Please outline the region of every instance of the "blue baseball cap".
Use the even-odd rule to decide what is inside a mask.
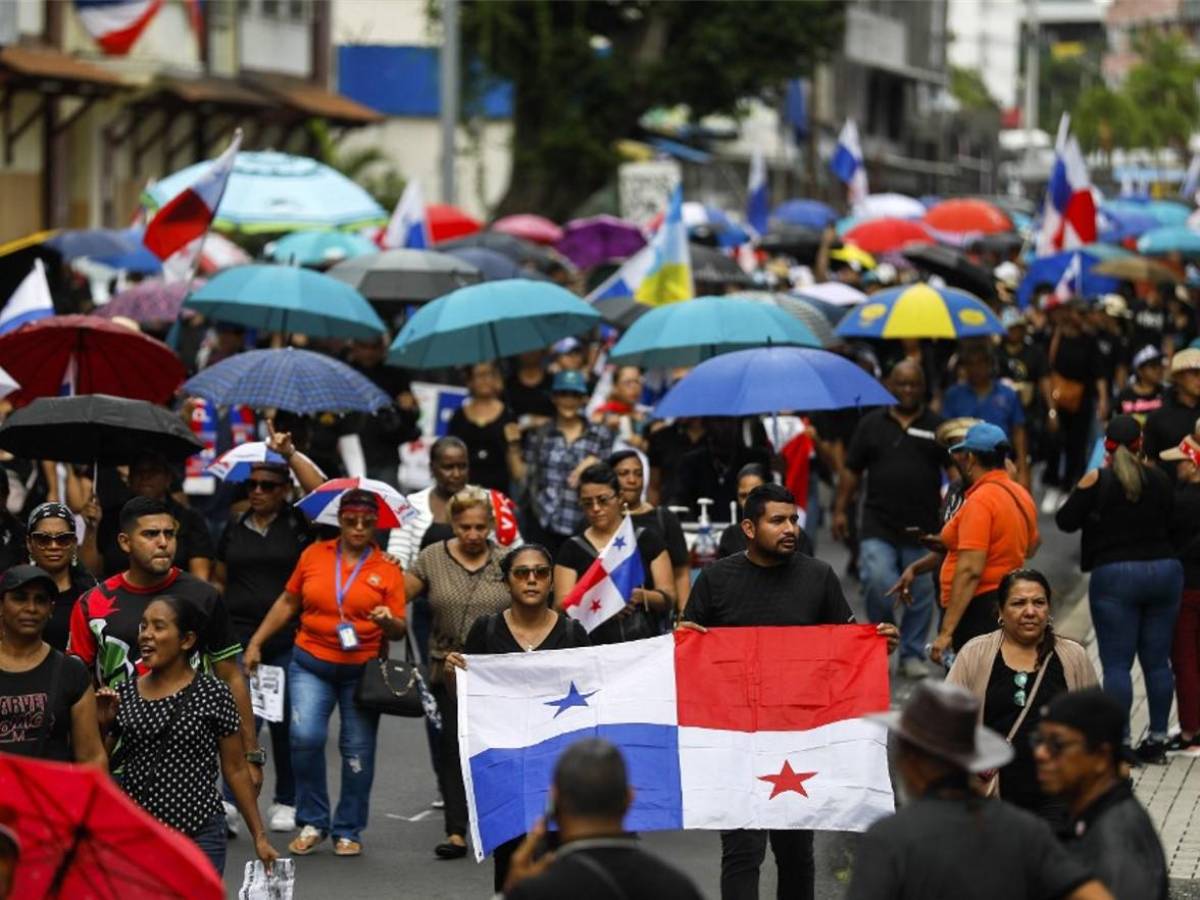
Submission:
[[[577,370],[562,370],[555,374],[552,384],[552,393],[567,393],[588,394],[587,382],[583,373]]]
[[[963,440],[949,448],[951,453],[966,451],[977,452],[992,452],[1002,445],[1007,446],[1009,442],[1005,430],[993,424],[984,422],[972,426],[967,432]]]

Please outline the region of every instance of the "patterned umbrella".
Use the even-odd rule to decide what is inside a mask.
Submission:
[[[731,296],[756,302],[775,305],[807,326],[820,342],[821,346],[826,347],[839,343],[828,317],[813,303],[802,298],[783,293],[773,293],[765,291],[750,291],[736,294]]]
[[[227,451],[211,463],[206,469],[206,473],[222,480],[235,483],[244,481],[249,478],[254,466],[264,464],[287,466],[286,460],[279,454],[269,449],[267,443],[262,441],[254,441],[241,444]]]
[[[993,312],[976,296],[951,288],[936,288],[922,282],[882,291],[870,296],[868,302],[854,308],[838,325],[836,333],[844,337],[883,338],[933,338],[956,339],[1004,334],[1005,330]]]
[[[155,279],[141,282],[117,294],[108,303],[96,309],[96,315],[106,319],[122,316],[141,323],[164,324],[173,322],[178,316],[183,302],[188,292],[188,282],[165,282]],[[205,283],[204,279],[195,279],[192,284],[192,289],[197,289]]]
[[[326,482],[298,502],[297,507],[316,523],[337,526],[338,522],[338,510],[342,496],[349,490],[365,490],[374,493],[377,505],[378,521],[376,527],[381,530],[401,527],[417,514],[406,498],[394,488],[383,482],[365,478],[355,477],[334,479]]]

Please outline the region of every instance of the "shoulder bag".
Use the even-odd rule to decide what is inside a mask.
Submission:
[[[1077,413],[1083,404],[1086,387],[1084,382],[1068,378],[1054,370],[1054,365],[1061,340],[1061,334],[1056,333],[1052,340],[1049,358],[1050,368],[1051,398],[1055,408],[1069,414]]]
[[[389,642],[385,638],[381,640],[379,656],[364,663],[362,675],[355,690],[355,703],[361,710],[381,714],[408,717],[429,716],[440,724],[436,704],[428,687],[422,665],[414,660],[410,638],[405,634],[405,656],[403,660],[390,659],[388,655]]]

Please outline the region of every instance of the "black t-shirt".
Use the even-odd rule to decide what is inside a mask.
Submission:
[[[1004,343],[996,350],[1000,376],[1012,382],[1027,410],[1036,404],[1040,395],[1036,388],[1039,381],[1047,375],[1048,365],[1043,349],[1029,337],[1023,343],[1014,348]]]
[[[1133,345],[1139,348],[1149,345],[1161,349],[1168,325],[1168,314],[1164,303],[1155,308],[1150,307],[1146,301],[1139,300],[1134,302],[1131,309],[1133,332]]]
[[[680,871],[637,846],[634,838],[610,838],[574,842],[559,849],[555,862],[542,874],[525,880],[505,894],[506,900],[560,900],[568,897],[574,900],[617,900],[618,896],[627,900],[699,900],[703,896],[689,878]],[[585,863],[578,858],[584,855],[610,877],[620,891],[619,895]]]
[[[233,517],[226,525],[218,544],[217,558],[226,565],[226,582],[224,601],[237,639],[244,645],[261,623],[267,612],[282,592],[298,561],[301,553],[313,540],[312,531],[303,514],[290,507],[284,507],[269,525],[265,536],[248,525],[249,512]],[[275,634],[264,647],[264,656],[272,656],[286,650],[294,640],[295,624]]]
[[[28,552],[26,541],[25,527],[12,516],[6,515],[0,518],[0,572],[5,571],[9,568],[27,562]]]
[[[635,529],[652,529],[660,538],[664,544],[673,567],[683,566],[689,564],[689,552],[680,521],[674,513],[665,507],[659,506],[648,512],[631,516]]]
[[[560,547],[555,560],[555,564],[571,569],[581,578],[595,560],[599,552],[583,535],[579,534],[565,540]],[[666,548],[658,532],[650,529],[639,528],[635,529],[644,575],[643,583],[634,587],[653,587],[651,564]],[[590,643],[602,644],[619,642],[625,638],[621,620],[614,616],[590,632]],[[665,628],[669,620],[669,613],[658,616],[650,613],[657,627]]]
[[[187,570],[189,561],[195,558],[215,559],[216,552],[206,519],[198,512],[177,502],[169,496],[164,502],[178,523],[177,548],[173,562],[177,567]],[[121,550],[118,541],[120,503],[105,511],[97,535],[106,577],[122,572],[128,567],[128,555]],[[133,495],[126,492],[126,499]]]
[[[1137,502],[1130,501],[1111,469],[1101,469],[1096,483],[1088,488],[1075,488],[1055,516],[1056,525],[1064,531],[1082,530],[1080,567],[1085,572],[1107,563],[1167,559],[1175,555],[1169,534],[1174,495],[1169,477],[1160,468],[1144,468],[1143,488]]]
[[[1184,437],[1192,433],[1197,420],[1200,416],[1200,405],[1188,406],[1182,403],[1174,390],[1168,390],[1165,394],[1162,407],[1147,417],[1144,428],[1144,451],[1148,459],[1156,461],[1174,477],[1176,463],[1159,461],[1159,455],[1163,450],[1177,447]]]
[[[507,464],[507,440],[505,436],[505,425],[516,420],[506,407],[495,420],[481,426],[476,424],[467,417],[461,406],[453,414],[448,426],[448,434],[460,438],[467,446],[469,457],[469,469],[471,483],[485,488],[509,492],[511,479]]]
[[[1063,830],[1062,837],[1066,848],[1076,860],[1091,870],[1096,878],[1119,900],[1166,900],[1169,894],[1167,865],[1162,845],[1153,822],[1134,794],[1130,782],[1120,781],[1106,793],[1098,798]]]
[[[1106,376],[1101,355],[1093,337],[1085,334],[1074,336],[1062,336],[1055,347],[1054,341],[1051,345],[1055,352],[1049,362],[1051,371],[1058,373],[1062,377],[1083,383],[1085,387],[1085,397],[1094,395],[1095,381]]]
[[[70,762],[74,760],[71,744],[71,709],[84,695],[91,683],[87,670],[79,660],[52,648],[46,658],[37,666],[25,672],[11,672],[0,670],[0,752],[51,760]],[[54,701],[50,697],[55,666],[60,666]],[[43,740],[43,728],[49,729]],[[43,745],[38,753],[39,741]]]
[[[541,382],[533,387],[526,386],[515,373],[506,382],[506,404],[516,419],[528,415],[544,417],[553,417],[557,412],[550,397],[551,376],[544,372]],[[474,473],[472,470],[472,479],[477,483]]]
[[[1093,336],[1097,355],[1098,374],[1112,385],[1118,366],[1123,365],[1128,366],[1131,359],[1129,342],[1124,336],[1105,331],[1100,331]]]
[[[1140,423],[1144,424],[1149,415],[1161,408],[1163,404],[1164,390],[1161,386],[1157,386],[1148,394],[1143,394],[1135,390],[1133,384],[1127,384],[1118,393],[1116,399],[1116,412],[1122,414],[1135,417]]]
[[[660,472],[659,495],[664,504],[677,496],[679,484],[679,467],[684,455],[699,446],[703,439],[698,442],[692,441],[683,422],[676,422],[651,432],[648,439],[647,455],[650,467]]]
[[[849,623],[854,621],[853,614],[845,599],[840,583],[833,570],[827,563],[796,552],[782,565],[768,567],[755,564],[743,553],[723,558],[703,569],[692,587],[682,619],[708,627],[733,626],[794,626]]]
[[[464,643],[464,652],[470,654],[487,654],[525,652],[526,648],[516,640],[502,612],[478,617],[471,627]],[[564,649],[576,647],[589,646],[591,642],[582,624],[561,613],[557,613],[557,620],[552,630],[533,651]]]
[[[71,584],[67,589],[59,591],[55,599],[51,616],[43,633],[43,639],[53,647],[61,651],[66,651],[68,643],[71,613],[78,598],[97,584],[96,579],[82,566],[75,564],[70,568]]]
[[[917,526],[925,533],[937,531],[942,469],[947,463],[946,453],[936,441],[934,433],[943,420],[940,416],[926,409],[904,430],[889,408],[880,408],[864,416],[853,436],[846,457],[846,467],[866,476],[865,493],[860,539],[877,538],[892,544],[913,543],[903,532],[906,527]]]
[[[1071,856],[1061,845],[1046,822],[1010,804],[960,797],[925,797],[901,808],[896,814],[875,822],[864,835],[855,856],[864,864],[854,865],[847,900],[959,900],[967,895],[973,900],[1054,900],[1065,896],[1092,878],[1087,867]]]
[[[737,474],[743,466],[753,463],[758,464],[769,470],[771,460],[769,451],[762,447],[746,447],[740,444],[732,451],[732,455],[723,458],[716,455],[709,444],[704,443],[683,455],[678,467],[678,480],[674,494],[670,496],[670,506],[689,506],[694,514],[699,515],[698,498],[711,498],[714,504],[709,508],[719,516],[736,500]]]

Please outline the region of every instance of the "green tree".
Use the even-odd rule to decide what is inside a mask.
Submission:
[[[360,185],[387,211],[394,209],[405,187],[406,180],[391,164],[388,156],[382,148],[372,146],[347,150],[340,149],[333,138],[328,125],[323,119],[312,119],[308,124],[308,128],[317,148],[316,157]]]
[[[1178,150],[1185,149],[1190,136],[1200,119],[1200,100],[1196,92],[1196,84],[1200,76],[1200,62],[1192,56],[1187,41],[1179,34],[1145,33],[1136,46],[1140,60],[1130,71],[1122,89],[1138,116],[1138,140],[1141,146],[1152,148],[1172,147]]]
[[[1106,152],[1138,146],[1141,127],[1139,120],[1139,111],[1124,92],[1114,91],[1103,85],[1090,88],[1079,97],[1072,116],[1072,128],[1084,152],[1102,150]]]
[[[833,0],[783,4],[766,0],[589,0],[469,0],[461,6],[463,55],[469,77],[480,68],[513,84],[513,167],[510,183],[496,214],[534,211],[560,219],[570,216],[579,204],[610,180],[619,162],[613,143],[637,133],[638,120],[651,108],[685,105],[694,121],[711,113],[735,113],[743,100],[756,96],[771,99],[788,79],[805,74],[841,42],[842,4]]]
[[[950,72],[950,92],[966,111],[994,111],[999,109],[999,103],[990,93],[978,69],[970,69],[951,65]]]

